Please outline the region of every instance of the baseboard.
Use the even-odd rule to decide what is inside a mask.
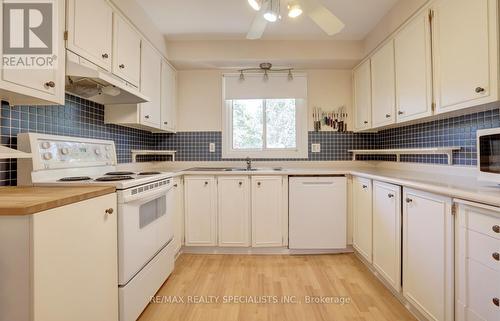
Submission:
[[[312,255],[331,254],[352,253],[353,251],[352,246],[345,249],[323,250],[292,250],[288,248],[284,247],[264,248],[250,248],[228,247],[188,247],[184,246],[179,253],[199,254],[217,254],[240,255]]]

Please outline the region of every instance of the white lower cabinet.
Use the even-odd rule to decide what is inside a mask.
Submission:
[[[456,226],[456,300],[455,305],[456,321],[487,321],[500,320],[500,208],[496,208],[464,201],[458,201],[459,205],[458,218]]]
[[[401,187],[398,186],[375,181],[373,183],[373,266],[378,272],[396,291],[400,291],[401,287]]]
[[[116,193],[107,195],[52,209],[28,216],[0,216],[0,256],[9,260],[2,260],[0,267],[2,282],[0,289],[0,320],[33,321],[65,321],[69,320],[82,321],[118,321],[118,290]]]
[[[242,177],[236,176],[223,176],[218,178],[218,245],[222,247],[250,247],[250,180],[247,176]]]
[[[174,246],[174,253],[178,253],[181,249],[184,242],[184,188],[182,176],[174,178],[173,193],[173,204],[171,204],[174,215],[174,222],[175,226],[174,231],[174,240],[173,238]]]
[[[372,183],[370,179],[354,177],[352,186],[353,192],[352,198],[353,222],[354,231],[353,234],[353,246],[368,262],[372,263]]]
[[[429,320],[442,321],[454,321],[454,232],[452,210],[452,202],[451,198],[405,188],[403,196],[403,296]]]
[[[184,178],[185,204],[185,246],[213,246],[217,245],[217,191],[216,178],[212,176],[188,176]]]

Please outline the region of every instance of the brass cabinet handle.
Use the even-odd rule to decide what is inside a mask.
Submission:
[[[479,93],[483,93],[485,92],[485,88],[481,87],[477,87],[475,90],[475,92],[479,94]]]
[[[166,121],[165,120],[164,125],[167,125],[169,123]]]
[[[368,124],[368,121],[364,121],[364,124]]]
[[[497,261],[500,261],[500,253],[496,252],[492,254],[493,259]]]
[[[148,119],[150,118],[150,115],[145,115],[145,118]]]
[[[45,86],[50,88],[54,88],[56,85],[54,81],[48,81],[50,82],[46,82],[45,85]]]
[[[125,65],[124,64],[120,64],[119,67],[119,68],[124,69],[125,67]]]
[[[105,213],[110,215],[114,213],[114,209],[113,208],[109,208],[105,210]]]
[[[389,199],[390,198],[394,198],[395,195],[393,194],[388,194]]]
[[[404,111],[398,111],[398,115],[403,115],[404,113]]]
[[[242,186],[243,184],[243,182],[239,182],[239,186]]]
[[[496,233],[500,233],[500,226],[496,225],[495,224],[492,228],[492,230]]]
[[[102,54],[102,58],[107,59],[109,58],[109,55],[107,53],[103,53],[105,54]]]
[[[366,185],[362,185],[362,186],[363,189],[367,189],[369,187]]]
[[[406,203],[410,203],[414,201],[410,198],[406,198]]]
[[[499,298],[493,298],[492,301],[494,305],[498,307],[500,306],[500,302]]]
[[[387,118],[391,118],[391,115],[390,114],[386,114],[385,117]]]
[[[178,184],[176,184],[172,185],[176,188],[178,187]]]

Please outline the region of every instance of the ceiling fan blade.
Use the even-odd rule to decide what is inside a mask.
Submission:
[[[267,21],[263,18],[263,15],[259,13],[260,14],[257,14],[253,21],[249,31],[248,32],[246,38],[251,40],[260,39],[262,36],[265,30],[267,25]]]
[[[302,0],[304,7],[305,11],[312,20],[322,29],[330,36],[336,34],[342,30],[346,25],[329,10],[325,7],[317,0]]]

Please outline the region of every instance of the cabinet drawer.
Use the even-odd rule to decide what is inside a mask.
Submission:
[[[473,259],[499,272],[500,272],[500,262],[496,259],[500,253],[500,240],[495,239],[473,231],[468,231],[468,256]]]
[[[470,208],[467,212],[468,216],[468,220],[467,229],[475,231],[481,233],[500,240],[500,218],[488,215],[483,214],[480,212]]]
[[[500,308],[493,303],[493,298],[500,298],[500,273],[489,268],[473,260],[468,260],[468,272],[469,276],[467,285],[468,289],[468,297],[467,320],[500,320]]]

